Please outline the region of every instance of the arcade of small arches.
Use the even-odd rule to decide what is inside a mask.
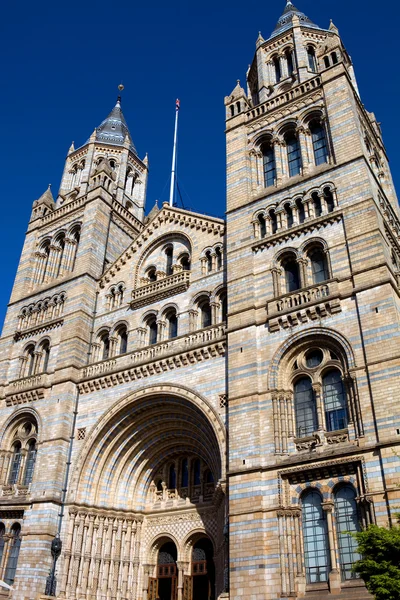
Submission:
[[[312,164],[317,167],[330,161],[331,155],[325,121],[323,115],[315,112],[306,117],[300,125],[294,122],[285,124],[280,127],[276,134],[266,133],[259,135],[250,153],[252,180],[256,185],[265,187],[276,186],[284,179],[306,174]]]
[[[200,257],[201,263],[201,270],[203,275],[210,274],[216,271],[220,271],[224,266],[224,259],[223,248],[222,244],[218,243],[211,248],[206,248],[202,253]]]
[[[278,379],[272,377],[272,385],[279,385],[279,391],[275,388],[272,392],[275,444],[275,449],[278,454],[296,451],[310,451],[319,445],[344,443],[364,436],[364,430],[356,379],[349,369],[348,357],[344,347],[328,335],[320,335],[319,339],[311,336],[293,344],[278,365]]]
[[[19,378],[32,377],[30,376],[46,373],[48,370],[51,348],[50,338],[46,337],[45,338],[37,342],[32,341],[27,344],[19,358]]]
[[[66,297],[66,292],[61,292],[51,297],[47,297],[35,303],[29,305],[22,308],[18,317],[18,331],[28,329],[39,325],[45,322],[61,317],[63,313]]]
[[[296,53],[292,45],[287,45],[282,47],[279,51],[273,51],[267,59],[266,64],[268,76],[267,77],[271,84],[277,84],[284,80],[292,77],[297,71]],[[307,55],[307,64],[309,72],[313,73],[317,73],[322,70],[338,63],[341,58],[339,50],[335,50],[324,56],[320,64],[317,58],[317,47],[309,41],[305,47]]]
[[[52,238],[47,238],[40,243],[39,249],[35,255],[35,261],[34,284],[46,283],[74,270],[77,252],[80,239],[80,234],[81,228],[80,224],[75,224],[67,231],[60,231],[54,234]]]
[[[294,292],[312,285],[316,286],[324,283],[332,278],[332,268],[328,249],[325,241],[318,238],[308,240],[298,249],[292,248],[288,248],[278,253],[273,262],[272,272],[274,295],[276,297]]]
[[[272,205],[255,213],[252,221],[254,236],[258,239],[266,237],[305,223],[311,220],[328,214],[334,211],[338,206],[338,202],[336,192],[332,185],[326,184],[317,190],[313,189],[306,193],[292,198],[286,198],[276,205]]]
[[[173,460],[166,462],[161,468],[152,482],[149,488],[149,502],[153,504],[156,509],[158,505],[163,506],[170,500],[174,500],[176,505],[179,505],[181,501],[195,503],[211,500],[215,489],[215,484],[212,472],[206,463],[202,460],[194,455],[189,456],[186,454]]]
[[[158,311],[150,310],[143,315],[140,326],[136,330],[135,341],[138,347],[144,347],[167,341],[197,330],[226,322],[227,314],[227,297],[225,288],[218,287],[213,293],[204,292],[199,294],[192,300],[188,323],[186,327],[179,323],[180,315],[178,308],[175,304],[169,304]],[[92,344],[92,361],[106,360],[111,357],[123,354],[131,350],[128,345],[131,332],[128,331],[128,323],[118,323],[112,327],[102,327],[96,335],[95,340]]]

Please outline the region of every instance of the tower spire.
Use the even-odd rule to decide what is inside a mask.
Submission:
[[[320,27],[312,22],[306,15],[295,6],[291,0],[286,0],[286,4],[283,13],[270,37],[270,39],[286,31],[292,27],[292,20],[294,16],[298,17],[302,25],[315,29],[320,29]]]
[[[113,109],[96,130],[96,140],[102,142],[108,143],[108,144],[120,146],[124,145],[125,140],[128,139],[130,146],[130,150],[137,155],[137,152],[135,147],[124,116],[121,107],[121,95],[118,95],[116,103]],[[121,93],[123,88],[122,83],[118,88]]]

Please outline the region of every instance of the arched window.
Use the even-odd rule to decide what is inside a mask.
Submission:
[[[338,62],[338,57],[336,52],[332,52],[331,54],[332,64],[337,64]]]
[[[209,327],[212,323],[212,319],[211,308],[210,304],[209,299],[205,299],[199,304],[200,314],[200,324],[201,328]]]
[[[117,347],[117,354],[124,354],[127,352],[128,338],[128,334],[126,326],[121,326],[117,331],[117,340],[118,338]]]
[[[10,547],[8,559],[5,573],[4,580],[8,585],[12,585],[14,582],[15,576],[18,560],[21,542],[20,531],[21,533],[21,526],[16,522],[11,529],[11,534]]]
[[[152,345],[157,343],[158,337],[158,326],[155,315],[147,321],[148,331],[148,341],[149,345]]]
[[[332,191],[328,187],[324,188],[324,196],[328,212],[332,212],[335,208],[335,205],[333,196]]]
[[[165,251],[166,257],[166,274],[167,276],[172,275],[173,271],[173,246],[168,246]]]
[[[299,266],[297,262],[294,257],[290,256],[283,261],[282,264],[284,271],[285,276],[286,292],[287,293],[293,292],[300,289],[300,279]]]
[[[61,268],[63,260],[64,253],[65,247],[65,234],[61,234],[58,238],[55,243],[57,249],[56,262],[56,267],[54,273],[54,277],[58,277],[59,276],[61,272]]]
[[[315,51],[313,47],[308,45],[307,50],[308,64],[310,71],[315,72],[317,72],[317,65]]]
[[[285,135],[285,139],[287,150],[287,156],[289,172],[289,176],[292,177],[300,174],[302,165],[301,158],[301,153],[299,139],[294,131],[290,131]]]
[[[222,293],[220,296],[221,316],[222,323],[227,321],[227,297],[226,293]]]
[[[357,542],[352,535],[361,529],[359,524],[360,520],[356,499],[356,493],[352,485],[347,484],[342,486],[335,492],[334,499],[336,528],[339,548],[339,561],[343,581],[357,577],[352,571],[352,565],[361,558],[357,551]]]
[[[259,214],[257,218],[259,225],[259,229],[260,237],[262,238],[266,236],[266,224],[264,216],[261,214]]]
[[[176,469],[175,464],[171,464],[169,470],[169,486],[168,484],[169,489],[176,489]]]
[[[24,485],[28,485],[32,482],[36,458],[37,449],[36,448],[36,440],[31,440],[28,445],[28,452],[27,454],[25,470],[23,482]]]
[[[264,180],[265,187],[269,187],[275,184],[276,176],[276,166],[274,148],[270,141],[265,141],[261,146],[261,150],[263,158]]]
[[[326,256],[325,252],[320,248],[315,248],[310,251],[308,255],[311,263],[312,274],[313,278],[313,283],[318,284],[323,282],[329,279],[329,274]]]
[[[289,49],[288,48],[285,52],[285,55],[287,63],[288,75],[290,76],[292,75],[294,71],[294,67],[293,50]]]
[[[293,212],[291,207],[290,204],[285,204],[284,206],[284,210],[286,215],[287,227],[289,228],[293,226]]]
[[[329,58],[328,56],[325,56],[323,60],[324,60],[324,64],[326,68],[329,68],[330,67],[330,63]]]
[[[220,247],[216,247],[215,250],[216,260],[216,264],[217,270],[220,270],[222,267],[222,252]]]
[[[298,215],[299,223],[303,223],[305,220],[305,212],[304,205],[301,199],[299,198],[295,201],[298,212]]]
[[[170,310],[172,311],[169,311],[166,317],[168,330],[168,339],[172,339],[178,336],[178,318],[175,310]]]
[[[18,481],[22,457],[21,450],[21,442],[15,442],[13,449],[13,453],[9,478],[9,484],[12,485],[17,483]]]
[[[323,393],[325,412],[326,425],[327,431],[334,431],[344,429],[347,427],[346,397],[345,392],[344,385],[342,381],[341,373],[337,370],[332,370],[324,376],[322,380],[323,388]]]
[[[315,398],[310,377],[302,377],[295,382],[294,389],[294,401],[296,421],[296,432],[298,438],[305,437],[311,435],[318,428]]]
[[[73,271],[75,267],[78,248],[80,240],[81,229],[80,226],[75,228],[71,235],[71,240],[73,245],[71,261],[70,266],[70,271]]]
[[[184,271],[188,271],[191,269],[191,265],[190,256],[187,254],[183,254],[180,259],[180,263]]]
[[[270,210],[268,214],[269,216],[271,227],[271,233],[274,234],[277,232],[277,226],[278,228],[277,221],[277,217],[275,212],[272,208],[272,210]]]
[[[304,493],[301,500],[302,508],[302,524],[304,544],[304,554],[306,573],[306,579],[307,583],[327,582],[330,569],[330,559],[328,543],[328,532],[325,512],[322,507],[322,497],[318,491],[311,489]]]
[[[280,59],[277,55],[272,58],[275,74],[275,79],[276,83],[279,83],[281,79],[281,72]]]
[[[181,486],[184,487],[188,487],[189,483],[189,479],[188,462],[187,458],[182,459],[181,468]]]
[[[147,272],[147,276],[149,280],[149,282],[153,282],[157,280],[156,268],[154,267],[150,267]]]
[[[201,484],[201,464],[200,459],[196,459],[194,462],[193,471],[193,483],[195,486]]]
[[[101,335],[100,340],[101,347],[100,356],[100,360],[105,360],[109,358],[110,347],[109,332],[105,332]]]
[[[29,345],[25,352],[27,359],[27,368],[24,375],[29,377],[33,375],[34,371],[35,362],[35,358],[34,345]]]
[[[309,129],[311,133],[313,146],[315,165],[317,166],[326,163],[328,160],[328,153],[326,137],[325,131],[324,127],[321,122],[315,120],[310,123]]]
[[[210,273],[212,272],[212,258],[211,251],[207,251],[205,255],[206,259],[207,268],[207,272]]]
[[[321,216],[322,212],[322,208],[321,199],[318,193],[317,192],[313,192],[312,194],[312,198],[315,216],[316,217],[317,217]]]
[[[45,372],[47,372],[50,355],[50,342],[46,339],[41,345],[39,351],[41,355],[40,357],[40,361],[39,372],[47,373]]]

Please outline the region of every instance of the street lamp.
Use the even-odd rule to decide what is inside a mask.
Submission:
[[[54,538],[53,538],[51,546],[51,553],[53,560],[51,571],[47,578],[46,583],[45,595],[50,596],[56,596],[56,586],[57,582],[55,573],[56,571],[56,563],[61,553],[62,546],[62,542],[60,538],[60,534],[58,532]]]

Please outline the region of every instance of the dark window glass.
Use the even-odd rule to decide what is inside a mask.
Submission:
[[[4,537],[5,531],[5,527],[3,523],[0,523],[0,564],[2,563],[4,551],[5,541]]]
[[[173,260],[173,248],[171,247],[169,248],[167,248],[165,252],[166,254],[166,274],[167,276],[172,274],[173,272],[172,266]]]
[[[208,273],[211,273],[212,271],[212,256],[210,251],[209,251],[207,252],[206,253],[207,265],[207,269]]]
[[[332,62],[333,64],[337,64],[338,62],[338,58],[336,52],[334,52],[331,54]]]
[[[343,429],[347,427],[346,400],[345,391],[340,372],[336,370],[333,370],[323,377],[323,394],[325,409],[326,427],[328,431],[333,431]]]
[[[30,376],[33,374],[35,358],[34,349],[32,346],[28,351],[28,370],[27,375]]]
[[[301,173],[301,157],[300,144],[297,136],[293,133],[286,135],[287,152],[289,171],[289,177],[295,176]]]
[[[108,334],[107,334],[103,336],[102,340],[103,346],[103,350],[102,359],[104,360],[108,359],[109,355],[110,343]]]
[[[176,469],[174,464],[172,464],[169,469],[169,489],[175,489],[176,487]]]
[[[291,76],[294,70],[293,52],[291,50],[287,50],[286,52],[286,56],[288,72],[289,76]]]
[[[211,325],[212,318],[211,317],[211,307],[208,301],[202,304],[200,309],[201,311],[201,327],[203,328],[207,327]]]
[[[21,462],[22,455],[21,454],[21,445],[18,441],[14,446],[11,468],[9,479],[9,484],[13,484],[17,483],[18,479]]]
[[[324,252],[319,249],[315,249],[310,253],[309,257],[310,257],[314,284],[318,284],[326,281],[329,277],[327,266],[326,256]]]
[[[302,199],[298,199],[296,200],[296,204],[298,211],[299,219],[299,223],[303,223],[305,219],[305,212],[304,205],[301,200]]]
[[[168,333],[169,339],[171,339],[177,337],[178,333],[178,322],[177,315],[174,313],[168,317]]]
[[[158,343],[157,342],[158,332],[158,328],[156,320],[155,319],[150,322],[148,326],[149,328],[149,343],[150,345]]]
[[[10,545],[10,550],[5,573],[4,580],[8,585],[12,585],[14,582],[21,542],[20,531],[20,524],[15,524],[12,528],[11,533],[12,537],[9,543]]]
[[[314,48],[308,46],[307,51],[309,69],[313,72],[317,71],[315,52]]]
[[[339,549],[339,559],[342,578],[344,580],[356,578],[356,574],[352,573],[352,567],[353,563],[361,558],[357,551],[357,542],[351,534],[360,531],[359,517],[356,499],[356,493],[354,489],[350,484],[339,488],[335,494],[335,509],[336,527]]]
[[[313,349],[315,350],[310,350],[306,355],[306,366],[309,368],[315,368],[320,365],[323,359],[323,355],[322,351],[318,349]]]
[[[157,277],[156,274],[156,270],[154,269],[150,269],[148,272],[148,278],[150,282],[156,281]]]
[[[218,270],[220,270],[222,267],[222,257],[221,250],[218,246],[215,251],[216,255],[216,265]]]
[[[281,72],[280,61],[279,57],[275,56],[273,59],[274,68],[275,70],[275,75],[276,83],[278,83],[281,79]]]
[[[265,187],[268,187],[274,185],[276,178],[276,168],[275,155],[273,146],[269,142],[262,145],[261,149],[263,157],[264,179]]]
[[[269,213],[270,220],[271,224],[271,230],[272,234],[276,233],[277,231],[277,217],[275,213],[275,211],[271,210]]]
[[[324,191],[324,195],[328,211],[328,212],[332,212],[333,211],[335,207],[334,202],[333,195],[329,188],[325,188]]]
[[[304,553],[306,572],[306,579],[307,583],[327,582],[330,569],[330,561],[328,543],[328,535],[326,518],[326,514],[322,507],[322,497],[316,490],[310,490],[303,495],[302,500],[302,523],[304,543]]]
[[[293,215],[292,208],[289,206],[291,205],[286,204],[285,207],[284,207],[287,219],[287,227],[292,227],[293,225]]]
[[[30,484],[32,480],[36,459],[36,454],[37,452],[36,447],[36,442],[34,441],[29,442],[25,471],[23,484],[26,485]]]
[[[50,355],[50,349],[48,341],[47,343],[43,344],[42,348],[43,358],[42,356],[43,364],[43,372],[45,373],[47,372]]]
[[[225,295],[224,294],[221,298],[221,314],[222,320],[224,323],[227,319],[227,296]]]
[[[324,63],[326,68],[328,68],[330,65],[329,57],[327,56],[325,56],[324,59]]]
[[[123,354],[127,352],[128,335],[126,329],[122,329],[119,333],[120,342],[119,347],[119,354]]]
[[[289,293],[298,290],[300,287],[300,281],[298,264],[293,260],[291,260],[286,262],[284,266],[285,273],[286,287],[286,292]]]
[[[260,228],[260,237],[262,237],[262,238],[266,236],[266,224],[265,219],[263,215],[259,215],[258,218],[258,220]]]
[[[181,486],[184,487],[188,487],[189,472],[188,471],[188,461],[185,457],[182,462],[181,482]]]
[[[327,162],[328,158],[327,142],[326,139],[325,130],[322,124],[317,122],[313,122],[310,126],[310,129],[312,137],[314,156],[316,166]]]
[[[296,420],[297,434],[299,438],[311,435],[317,428],[317,420],[315,400],[313,391],[311,381],[308,377],[303,377],[296,382],[294,386],[294,400]]]
[[[187,271],[191,269],[190,259],[188,255],[184,255],[181,259],[181,264],[183,268],[183,270]]]
[[[196,459],[194,463],[194,485],[200,485],[201,481],[201,469],[200,460],[198,459]]]

